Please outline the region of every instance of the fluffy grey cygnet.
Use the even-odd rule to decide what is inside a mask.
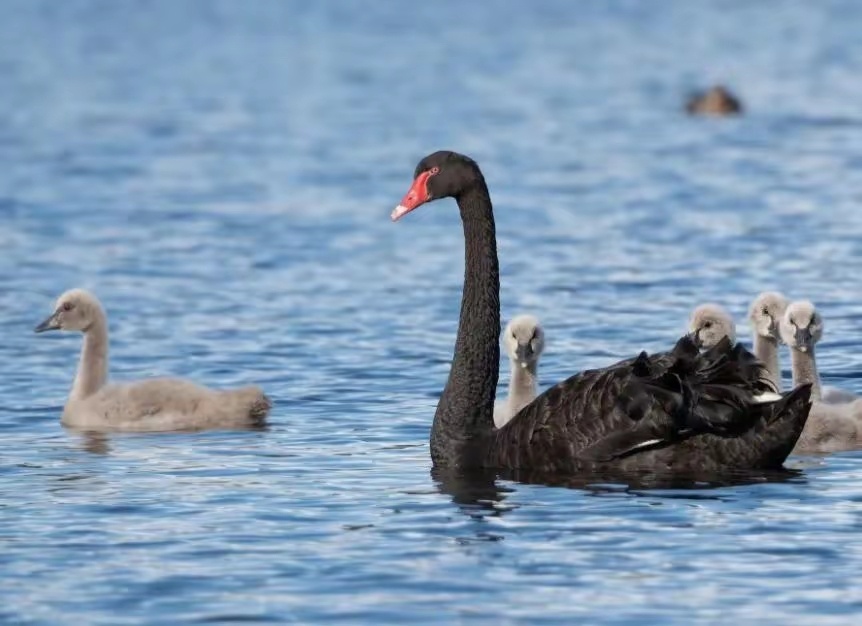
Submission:
[[[753,351],[755,355],[766,367],[770,382],[777,391],[781,392],[781,372],[779,360],[780,324],[788,305],[788,299],[779,292],[762,292],[752,303],[749,309],[749,319],[753,333]]]
[[[793,385],[812,384],[812,406],[807,423],[794,449],[796,453],[815,452],[832,452],[858,448],[862,443],[862,402],[857,400],[843,403],[827,403],[822,401],[819,375],[816,367],[815,345],[821,339],[823,331],[822,318],[810,301],[797,301],[788,306],[780,325],[780,334],[783,342],[791,348]]]
[[[544,332],[537,318],[530,315],[520,315],[510,321],[503,333],[503,344],[510,361],[511,377],[508,397],[502,400],[496,400],[494,408],[494,423],[498,429],[504,426],[525,406],[534,400],[538,394],[537,375],[539,360],[544,348]]]
[[[700,305],[693,310],[689,320],[689,335],[699,349],[706,350],[713,348],[726,336],[732,344],[736,344],[736,334],[735,325],[729,312],[719,305],[709,303]]]
[[[263,424],[271,406],[269,400],[257,386],[230,390],[211,390],[185,380],[161,378],[123,384],[108,384],[108,330],[105,312],[95,295],[81,289],[73,289],[60,296],[52,314],[34,329],[38,333],[54,330],[77,331],[84,333],[83,347],[76,376],[62,414],[62,424],[81,430],[139,432],[174,431],[251,427]]]

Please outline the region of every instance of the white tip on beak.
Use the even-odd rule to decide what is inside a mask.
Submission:
[[[527,362],[523,361],[522,362],[521,360],[520,365],[522,368],[527,368]]]
[[[391,219],[393,222],[398,220],[411,210],[402,205],[398,205],[391,213]]]

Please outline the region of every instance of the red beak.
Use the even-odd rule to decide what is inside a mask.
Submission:
[[[392,221],[396,221],[411,211],[430,200],[430,195],[427,189],[428,180],[433,175],[431,169],[419,174],[415,179],[407,193],[403,198],[400,203],[393,211],[391,215]]]

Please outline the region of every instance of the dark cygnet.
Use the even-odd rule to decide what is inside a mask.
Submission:
[[[706,90],[695,93],[688,100],[686,104],[686,111],[692,115],[715,116],[730,116],[742,114],[743,108],[740,100],[725,87],[721,85],[717,85]]]

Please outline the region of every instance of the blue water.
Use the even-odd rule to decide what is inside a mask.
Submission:
[[[453,347],[463,273],[462,235],[452,200],[431,204],[393,226],[388,214],[406,191],[418,158],[438,148],[453,148],[477,158],[488,178],[497,212],[504,319],[528,311],[542,318],[549,342],[540,373],[543,385],[646,349],[665,349],[683,332],[689,310],[703,301],[721,301],[736,315],[744,337],[746,304],[763,288],[818,303],[827,327],[818,358],[826,382],[862,393],[860,270],[862,258],[861,6],[851,2],[460,1],[116,2],[0,0],[0,622],[12,624],[344,623],[631,624],[856,624],[862,611],[862,453],[789,459],[790,473],[757,477],[731,485],[628,486],[589,480],[573,489],[500,480],[476,484],[437,482],[431,474],[426,438]],[[110,316],[113,379],[178,374],[216,387],[260,383],[276,402],[268,431],[84,438],[59,426],[80,343],[78,336],[32,334],[61,292],[77,285],[99,294]],[[691,120],[679,112],[686,92],[718,80],[738,89],[750,113],[739,120]]]

